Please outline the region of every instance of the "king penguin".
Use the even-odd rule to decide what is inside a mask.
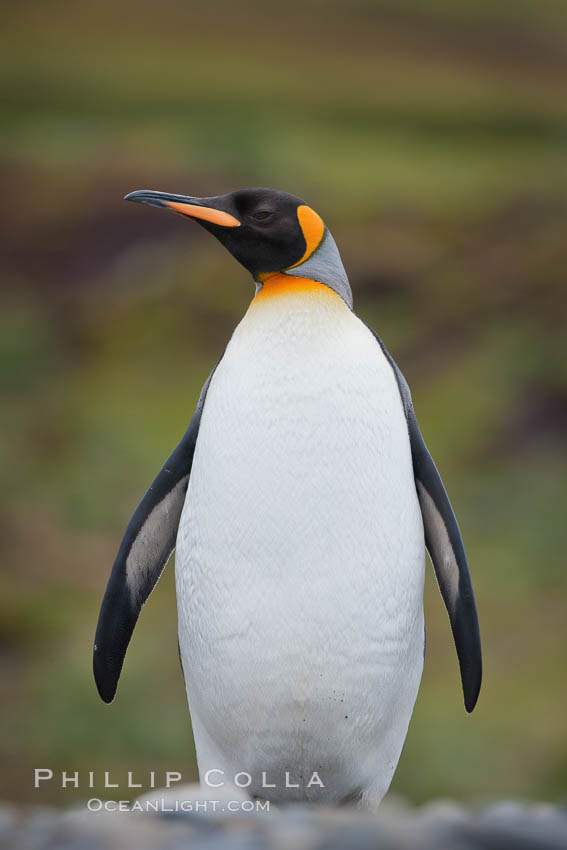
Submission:
[[[354,314],[351,288],[333,237],[317,213],[297,197],[274,189],[248,189],[206,199],[144,190],[126,195],[127,200],[169,209],[202,225],[251,273],[257,287],[251,304],[205,384],[187,429],[135,511],[119,548],[102,604],[94,645],[94,674],[101,698],[108,703],[114,698],[126,651],[139,614],[174,549],[180,651],[202,787],[245,788],[247,796],[281,803],[301,801],[375,808],[389,787],[402,750],[422,674],[425,644],[423,602],[425,550],[429,552],[449,618],[459,661],[466,711],[474,710],[481,683],[481,648],[475,600],[460,531],[442,480],[420,433],[407,382],[378,335]]]

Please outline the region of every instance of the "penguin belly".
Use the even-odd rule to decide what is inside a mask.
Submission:
[[[394,373],[372,335],[335,293],[320,284],[276,297],[258,295],[231,339],[208,390],[177,540],[176,567],[180,651],[191,713],[201,782],[213,792],[238,786],[251,796],[276,801],[343,802],[376,805],[388,788],[405,739],[422,672],[424,644],[423,593],[425,553],[423,527],[414,481],[407,426]]]

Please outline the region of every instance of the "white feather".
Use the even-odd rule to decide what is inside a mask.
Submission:
[[[322,285],[277,296],[260,293],[237,328],[212,379],[203,412],[187,496],[178,533],[176,565],[180,643],[201,778],[211,769],[222,770],[226,783],[242,770],[252,777],[248,793],[275,800],[307,799],[332,802],[354,798],[375,806],[388,788],[400,755],[422,673],[424,640],[423,609],[424,553],[423,526],[414,481],[407,427],[394,374],[372,335],[335,292]],[[316,770],[324,786],[307,784]]]

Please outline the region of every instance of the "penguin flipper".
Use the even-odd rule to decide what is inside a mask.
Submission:
[[[128,525],[113,566],[101,607],[94,644],[93,666],[95,681],[103,702],[110,703],[115,695],[126,651],[141,609],[155,586],[175,546],[177,532],[188,484],[203,406],[214,369],[204,385],[196,408],[184,436],[167,460],[136,509]]]
[[[449,617],[458,657],[466,711],[470,713],[475,707],[480,689],[482,677],[482,661],[479,625],[473,589],[462,538],[456,518],[440,475],[422,437],[414,410],[409,388],[401,371],[375,331],[369,327],[389,362],[397,380],[408,426],[415,482],[423,520],[426,544]]]
[[[482,658],[479,625],[472,583],[460,530],[448,496],[439,473],[422,437],[413,409],[408,419],[408,425],[416,485],[423,520],[426,545],[433,564],[441,594],[448,612],[459,661],[466,712],[472,712],[477,702],[482,680]]]

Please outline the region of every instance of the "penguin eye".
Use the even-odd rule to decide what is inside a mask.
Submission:
[[[274,214],[268,210],[258,210],[251,215],[251,218],[256,221],[264,221],[271,217]]]

